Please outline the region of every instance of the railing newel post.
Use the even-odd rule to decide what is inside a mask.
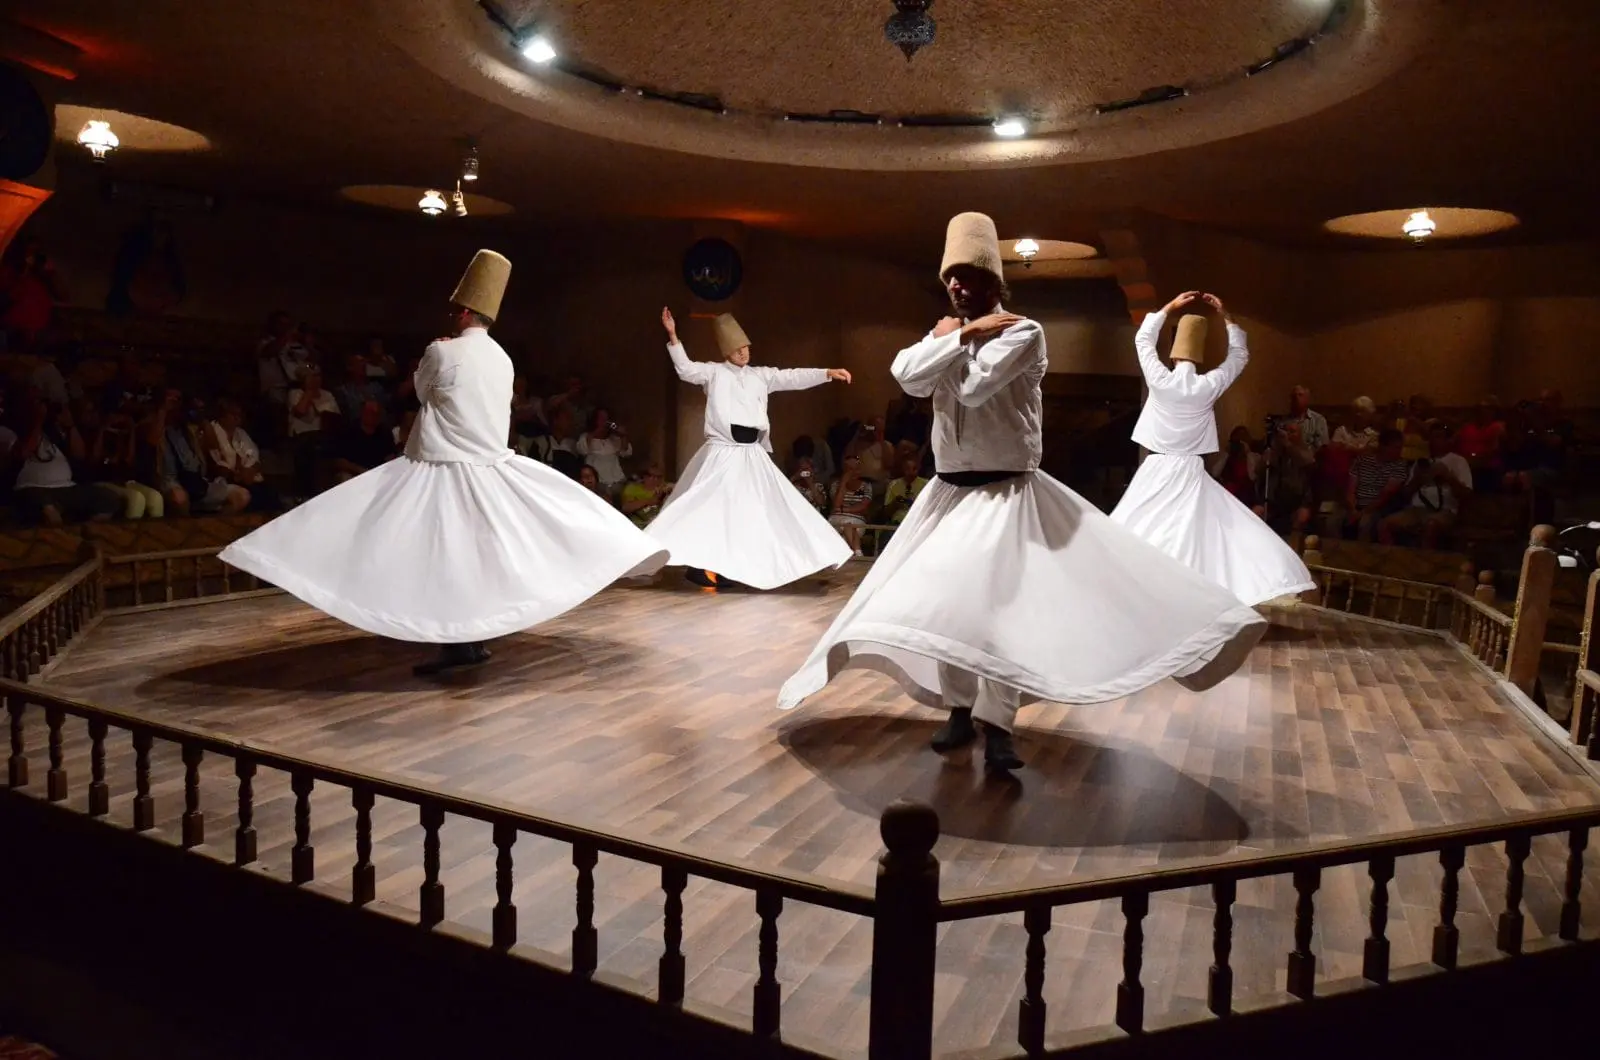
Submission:
[[[879,827],[887,851],[880,857],[874,904],[868,1060],[930,1060],[933,1053],[934,988],[939,904],[939,862],[932,852],[940,834],[939,819],[932,807],[900,799],[884,812]]]

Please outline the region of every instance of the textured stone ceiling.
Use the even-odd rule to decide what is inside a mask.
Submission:
[[[1332,6],[1331,0],[939,0],[928,10],[937,22],[937,38],[909,61],[884,37],[883,22],[895,10],[889,0],[701,0],[691,3],[631,0],[505,0],[501,7],[518,26],[538,20],[564,52],[632,84],[717,95],[733,109],[822,113],[838,108],[891,113],[995,113],[1021,106],[1051,117],[1134,96],[1151,86],[1187,84],[1233,73],[1270,55],[1280,43],[1316,31]]]
[[[1600,199],[1593,195],[1600,154],[1600,44],[1600,4],[1585,0],[1450,0],[1415,56],[1356,96],[1253,131],[1228,133],[1230,114],[1300,78],[1327,75],[1325,59],[1294,60],[1260,79],[1244,101],[1208,112],[1196,100],[1133,111],[1123,124],[1158,143],[1181,133],[1189,146],[1019,168],[874,172],[812,166],[782,150],[769,162],[687,148],[665,105],[633,107],[663,129],[659,145],[610,136],[578,104],[600,92],[562,96],[561,120],[532,118],[519,91],[491,100],[483,84],[510,53],[477,12],[450,0],[139,0],[13,0],[0,6],[0,46],[8,13],[77,43],[76,80],[52,82],[63,102],[136,114],[195,130],[212,148],[190,153],[125,150],[109,163],[116,175],[214,192],[267,195],[301,203],[338,205],[340,187],[369,184],[452,188],[463,136],[476,136],[483,152],[481,193],[512,205],[516,213],[484,224],[590,226],[610,217],[723,218],[911,260],[936,255],[946,217],[962,209],[986,209],[1008,234],[1096,242],[1108,216],[1145,211],[1282,242],[1347,246],[1321,227],[1328,218],[1371,211],[1457,206],[1509,210],[1524,222],[1501,238],[1521,241],[1600,234]],[[432,4],[438,27],[468,16],[489,42],[477,51],[477,80],[446,78],[392,39],[407,4]],[[910,64],[917,72],[955,61],[957,10],[979,0],[936,0],[940,41]],[[690,0],[637,0],[653,14],[698,6]],[[903,70],[906,61],[885,42],[885,66]],[[997,69],[1003,60],[963,54],[965,63]],[[1428,0],[1388,0],[1409,10],[1438,9]],[[891,6],[860,0],[881,23]],[[1170,0],[1173,11],[1220,0]],[[1126,0],[1128,9],[1153,10],[1150,0]],[[1093,4],[1058,0],[1063,9]]]

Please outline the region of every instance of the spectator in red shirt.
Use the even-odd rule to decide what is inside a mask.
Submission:
[[[7,337],[9,348],[16,352],[30,352],[39,334],[50,325],[55,304],[65,299],[65,288],[37,237],[15,240],[0,262],[0,327]]]
[[[1473,471],[1473,489],[1482,492],[1493,492],[1504,473],[1502,445],[1507,427],[1499,412],[1498,398],[1489,397],[1479,404],[1472,421],[1461,427],[1457,434],[1457,451],[1466,458]]]

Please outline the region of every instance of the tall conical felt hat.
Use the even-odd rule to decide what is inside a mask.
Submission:
[[[1208,323],[1205,316],[1197,313],[1191,313],[1179,317],[1170,356],[1173,361],[1189,361],[1198,365],[1205,363],[1205,345],[1208,329]]]
[[[484,249],[477,252],[462,277],[450,299],[452,304],[474,311],[492,320],[497,319],[511,270],[511,264],[506,257],[493,251]]]
[[[982,213],[966,212],[952,218],[948,226],[944,252],[939,274],[941,281],[947,281],[952,267],[966,265],[989,272],[997,278],[1003,278],[1003,268],[996,226],[991,218]]]
[[[750,345],[750,340],[733,315],[724,313],[714,318],[713,327],[719,349],[724,358],[728,358],[739,349]]]

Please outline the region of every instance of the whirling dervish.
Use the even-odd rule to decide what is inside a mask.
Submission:
[[[548,466],[517,455],[509,448],[513,363],[487,330],[498,317],[512,264],[496,252],[480,250],[450,298],[453,336],[430,344],[413,377],[421,407],[403,455],[332,489],[234,542],[219,555],[224,562],[255,575],[351,626],[392,639],[443,645],[439,659],[414,667],[423,676],[483,663],[490,656],[485,641],[531,627],[565,612],[620,578],[655,573],[665,562],[666,552],[602,499]]]
[[[705,390],[704,444],[691,460],[657,516],[647,527],[650,537],[670,549],[670,563],[689,567],[688,576],[699,584],[723,587],[731,583],[763,590],[776,588],[823,570],[837,568],[851,558],[853,550],[781,472],[772,459],[767,399],[772,392],[808,389],[835,380],[850,383],[850,373],[843,369],[799,368],[782,369],[750,365],[750,341],[734,317],[723,313],[712,322],[723,359],[720,363],[691,361],[679,340],[671,310],[663,308],[661,319],[668,336],[668,352],[679,378]]]
[[[1306,564],[1266,524],[1209,474],[1203,458],[1219,449],[1213,406],[1244,370],[1249,359],[1246,336],[1215,295],[1186,292],[1143,320],[1134,342],[1149,394],[1131,437],[1149,451],[1110,518],[1253,606],[1316,588]],[[1223,319],[1227,330],[1229,352],[1220,367],[1201,374],[1207,330],[1206,306]],[[1170,354],[1172,368],[1162,365],[1156,345],[1170,313],[1179,312]]]
[[[1116,700],[1172,676],[1194,690],[1211,687],[1238,669],[1266,628],[1265,620],[1230,594],[1121,528],[1081,497],[1039,469],[1042,447],[1042,381],[1048,365],[1041,325],[1001,308],[1005,288],[998,238],[991,218],[968,212],[951,219],[939,275],[957,315],[940,320],[923,340],[897,354],[890,371],[908,395],[932,398],[937,478],[922,491],[889,544],[807,660],[780,690],[779,708],[795,707],[847,667],[886,671],[919,703],[950,710],[949,720],[933,737],[934,750],[951,751],[973,742],[982,727],[986,769],[1001,773],[1023,766],[1011,739],[1015,716],[1025,699],[1078,704]]]

